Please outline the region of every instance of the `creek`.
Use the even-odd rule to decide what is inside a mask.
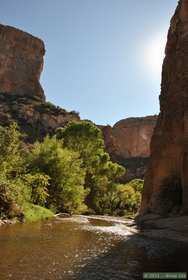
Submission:
[[[41,222],[10,225],[4,225],[0,227],[0,280],[74,280],[116,280],[127,279],[129,280],[142,279],[142,273],[150,271],[186,271],[188,259],[188,250],[183,244],[165,240],[156,240],[139,235],[132,221],[119,218],[94,216],[75,216],[68,218],[57,218]]]

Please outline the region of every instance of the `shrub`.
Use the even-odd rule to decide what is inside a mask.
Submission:
[[[54,215],[54,213],[50,210],[40,206],[28,203],[24,205],[24,209],[23,211],[25,219],[28,222],[35,222],[39,220],[42,220],[52,218]]]
[[[123,215],[130,213],[136,213],[140,205],[142,190],[143,192],[143,180],[136,179],[126,184],[118,184],[117,179],[124,174],[125,168],[111,161],[108,153],[105,152],[104,146],[104,142],[101,130],[90,122],[81,122],[68,124],[65,128],[59,128],[56,132],[56,136],[52,137],[46,136],[42,143],[36,142],[31,149],[23,149],[23,144],[21,140],[21,135],[16,124],[14,123],[5,128],[0,127],[0,217],[5,218],[21,217],[25,216],[26,220],[32,221],[52,216],[52,212],[48,211],[44,207],[50,208],[55,212],[67,212],[71,214],[78,214],[90,211],[100,214]]]
[[[90,122],[86,121],[80,121],[82,122],[70,123],[64,128],[60,128],[56,130],[56,135],[57,139],[62,140],[63,145],[68,149],[79,153],[80,157],[82,161],[82,168],[84,168],[86,172],[84,187],[90,190],[89,194],[87,197],[87,203],[88,207],[94,209],[97,213],[100,212],[98,205],[98,198],[104,195],[108,190],[110,186],[117,178],[125,173],[125,168],[117,164],[110,161],[109,154],[105,152],[103,135],[100,129],[96,126]]]
[[[98,192],[96,193],[95,200],[97,211],[99,214],[122,215],[136,214],[140,206],[141,201],[141,197],[143,189],[143,180],[137,179],[136,179],[126,184],[117,184],[115,183],[110,186],[107,191],[102,193]]]
[[[63,148],[62,142],[55,138],[51,138],[47,136],[42,143],[36,143],[28,158],[29,168],[33,173],[38,172],[49,176],[49,183],[47,187],[48,195],[46,205],[51,208],[56,209],[56,211],[65,211],[71,213],[76,213],[80,212],[80,209],[86,209],[86,205],[84,203],[85,197],[88,193],[88,189],[84,189],[85,170],[81,166],[82,162],[79,158],[79,154],[73,151]]]
[[[24,178],[26,186],[27,184],[31,191],[30,198],[30,199],[34,204],[38,204],[39,205],[44,206],[47,200],[48,195],[49,197],[48,190],[49,182],[50,178],[49,176],[41,173],[37,173],[33,174],[27,173]]]

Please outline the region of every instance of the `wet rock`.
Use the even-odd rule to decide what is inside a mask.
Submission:
[[[137,216],[136,218],[136,222],[137,220],[139,225],[140,223],[140,225],[145,223],[147,221],[155,221],[156,219],[160,219],[161,217],[160,215],[154,214],[147,214],[143,216]]]
[[[67,213],[58,213],[60,214],[56,214],[55,217],[58,218],[67,218],[71,217],[71,215]]]
[[[87,217],[79,215],[72,215],[65,213],[60,213],[56,215],[55,214],[55,219],[58,221],[72,222],[77,223],[88,223],[89,221]]]
[[[163,218],[147,219],[146,216],[144,221],[142,218],[142,229],[143,229],[140,233],[140,234],[151,238],[162,239],[166,239],[184,242],[184,243],[188,244],[188,238],[187,234],[188,230],[188,216],[178,216],[176,217],[169,217]]]
[[[0,221],[0,226],[5,225],[11,225],[16,223],[19,221],[16,219],[10,219],[12,220],[8,219],[3,219],[1,220]]]

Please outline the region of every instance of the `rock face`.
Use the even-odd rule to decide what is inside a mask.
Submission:
[[[15,94],[19,96],[37,96],[44,100],[44,93],[39,81],[40,76],[43,66],[43,57],[45,53],[44,43],[39,39],[34,37],[29,34],[12,27],[0,25],[0,91],[7,94]]]
[[[127,174],[122,179],[122,181],[126,181],[130,180],[134,178],[143,178],[148,160],[150,155],[150,142],[153,131],[157,120],[157,116],[148,116],[141,118],[132,118],[124,119],[116,123],[113,127],[107,126],[103,126],[102,129],[104,135],[105,143],[106,148],[110,155],[113,161],[117,162],[125,166],[128,170]]]
[[[160,113],[151,143],[151,161],[145,179],[145,186],[141,209],[141,215],[148,213],[154,213],[162,215],[183,213],[188,212],[188,0],[181,0],[171,21],[166,48],[166,56],[163,63],[162,80],[160,100]]]
[[[78,121],[79,117],[77,113],[73,112],[68,112],[60,107],[56,106],[49,102],[41,102],[41,100],[36,97],[21,96],[9,95],[0,93],[0,125],[4,126],[8,125],[14,121],[17,122],[21,130],[26,136],[24,141],[32,143],[37,140],[42,140],[44,136],[48,134],[52,134],[56,128],[65,126],[69,121]]]
[[[49,102],[45,102],[45,96],[39,81],[41,72],[43,67],[43,57],[45,53],[44,43],[40,39],[36,38],[29,34],[12,27],[0,25],[0,125],[7,125],[13,121],[16,121],[19,125],[21,129],[27,136],[25,141],[33,142],[33,141],[42,139],[46,134],[51,133],[59,126],[64,126],[69,121],[79,120],[78,114],[74,112],[69,113],[59,107],[55,106]]]
[[[68,113],[65,110],[55,106],[49,102],[45,102],[45,96],[39,80],[43,65],[43,57],[45,53],[44,43],[40,39],[36,38],[29,34],[12,27],[0,25],[0,125],[7,125],[14,121],[18,123],[21,129],[26,135],[26,141],[31,143],[36,140],[40,140],[47,134],[53,133],[56,128],[64,125],[71,121],[78,121],[79,117],[77,113],[73,112]],[[157,118],[156,116],[141,118],[133,118],[122,120],[115,124],[114,127],[106,126],[102,128],[105,140],[106,149],[110,153],[112,160],[117,162],[127,167],[128,171],[125,178],[121,178],[123,182],[135,178],[143,178],[146,166],[150,153],[150,141]]]

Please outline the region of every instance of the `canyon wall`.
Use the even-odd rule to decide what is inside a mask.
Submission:
[[[27,33],[12,27],[6,26],[0,24],[0,92],[8,94],[12,94],[20,96],[26,95],[31,96],[35,95],[44,100],[44,93],[39,81],[40,75],[42,71],[43,65],[43,57],[45,53],[45,49],[44,44],[41,40]]]
[[[162,215],[175,214],[182,214],[187,212],[188,208],[188,0],[181,0],[171,21],[165,53],[166,54],[163,65],[161,90],[160,99],[160,113],[151,143],[151,160],[145,178],[145,184],[143,197],[140,214],[154,213]]]
[[[134,118],[130,118],[124,119],[116,123],[113,127],[109,126],[105,126],[101,127],[103,132],[105,143],[106,149],[109,153],[112,160],[119,163],[123,165],[127,168],[127,174],[120,179],[125,182],[135,178],[143,178],[145,173],[146,168],[150,154],[150,142],[157,119],[157,116],[146,116],[148,117]]]
[[[44,43],[39,39],[25,32],[9,26],[0,25],[0,125],[7,125],[14,121],[18,123],[21,129],[26,135],[26,141],[33,142],[33,141],[42,139],[46,134],[51,133],[59,126],[64,126],[69,121],[79,120],[78,114],[74,112],[69,113],[65,110],[52,104],[49,102],[45,102],[45,96],[39,80],[43,67],[43,59],[45,52]]]
[[[45,101],[45,96],[42,88],[40,84],[40,77],[43,67],[43,60],[45,52],[45,47],[43,42],[39,39],[27,33],[12,27],[0,25],[0,125],[5,126],[16,120],[21,130],[26,136],[24,141],[32,143],[36,140],[42,140],[45,135],[53,133],[57,127],[65,126],[70,121],[76,121],[81,120],[76,112],[69,112],[48,102]],[[150,140],[158,116],[150,116],[142,118],[131,118],[122,120],[116,123],[113,127],[107,126],[100,126],[103,131],[106,149],[109,153],[113,161],[117,162],[123,165],[127,168],[127,174],[121,178],[122,183],[135,178],[143,178],[150,153]]]

